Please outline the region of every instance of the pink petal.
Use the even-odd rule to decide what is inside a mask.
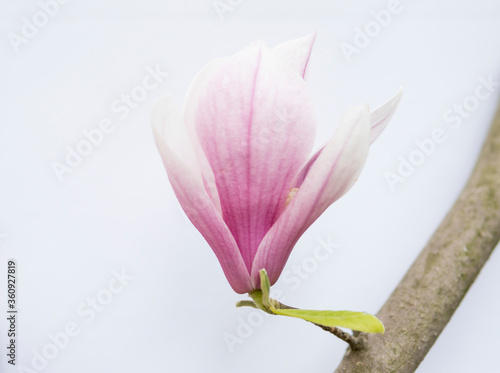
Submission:
[[[372,144],[380,135],[391,119],[396,110],[402,95],[402,89],[400,89],[395,97],[374,111],[370,113],[371,130],[370,137],[370,144]],[[310,169],[321,153],[324,148],[320,148],[301,169],[296,178],[293,184],[294,187],[300,187]]]
[[[224,66],[214,73],[199,98],[195,126],[199,141],[213,170],[224,220],[234,236],[249,271],[259,244],[280,213],[289,191],[290,186],[301,165],[306,161],[313,145],[315,132],[315,121],[310,97],[302,78],[269,49],[261,44],[256,44],[231,57]]]
[[[260,245],[254,261],[251,274],[254,287],[259,287],[259,269],[266,268],[272,285],[276,282],[287,260],[294,245],[307,228],[334,202],[350,189],[356,180],[364,164],[368,152],[370,131],[369,115],[367,106],[360,106],[349,111],[343,118],[333,137],[320,153],[315,163],[313,162],[298,192],[266,235]]]
[[[393,98],[383,105],[377,109],[370,113],[370,120],[372,128],[370,136],[370,143],[373,143],[380,135],[388,124],[395,112],[401,99],[403,91],[401,87],[397,94]]]
[[[283,43],[274,48],[273,51],[278,54],[299,73],[301,77],[305,77],[307,67],[312,50],[313,45],[316,38],[316,32],[315,32],[306,36]]]
[[[320,155],[324,147],[322,147],[316,152],[302,168],[296,177],[294,182],[292,185],[293,188],[300,188],[300,187],[305,179],[311,168],[316,161]]]
[[[227,58],[221,58],[211,61],[202,68],[197,74],[193,80],[188,90],[184,103],[184,118],[191,141],[195,145],[193,146],[203,177],[204,185],[206,190],[221,215],[220,199],[217,192],[213,172],[209,165],[205,155],[198,141],[194,128],[194,118],[195,108],[198,102],[200,92],[205,87],[208,80],[212,73],[218,69],[224,64]]]
[[[203,186],[201,175],[190,141],[179,111],[169,95],[157,101],[153,109],[152,120],[153,130],[157,146],[162,157],[172,187],[185,213],[200,232],[214,251],[231,286],[235,292],[242,294],[252,290],[249,273],[232,235],[215,206],[207,194]]]

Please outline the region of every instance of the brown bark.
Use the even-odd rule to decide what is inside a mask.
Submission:
[[[452,208],[411,267],[377,315],[385,323],[386,331],[385,335],[361,333],[358,337],[364,339],[363,350],[353,351],[349,347],[336,373],[387,373],[394,372],[403,373],[414,372],[441,333],[499,241],[500,235],[500,107],[499,107],[472,175]]]

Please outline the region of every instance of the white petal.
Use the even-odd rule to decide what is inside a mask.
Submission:
[[[273,51],[279,55],[284,60],[296,71],[304,78],[314,42],[316,37],[316,33],[313,33],[306,36],[283,43],[274,48]]]
[[[380,135],[386,127],[394,114],[402,97],[403,91],[401,87],[397,94],[390,100],[372,112],[370,114],[370,121],[372,127],[370,137],[370,143],[373,143]]]

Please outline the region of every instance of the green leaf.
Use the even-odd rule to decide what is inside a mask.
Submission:
[[[376,317],[370,314],[364,312],[342,311],[321,311],[311,310],[289,309],[273,309],[273,313],[280,315],[299,318],[320,325],[331,327],[343,327],[358,331],[369,333],[384,333],[385,329],[381,321]]]
[[[243,301],[239,301],[236,303],[236,307],[251,307],[259,309],[258,308],[258,307],[253,301],[245,300],[241,300]]]
[[[265,269],[261,269],[259,273],[260,273],[261,286],[262,296],[262,302],[267,308],[271,307],[270,296],[270,282],[268,277],[267,272]]]

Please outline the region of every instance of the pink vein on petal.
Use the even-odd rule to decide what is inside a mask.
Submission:
[[[250,110],[248,123],[247,140],[248,165],[247,170],[247,176],[248,192],[250,195],[252,190],[251,175],[251,159],[252,147],[251,134],[254,112],[254,104],[257,81],[262,55],[262,47],[260,47],[257,58],[258,61],[256,67],[254,74],[252,88],[250,103]],[[251,271],[251,269],[253,258],[253,254],[251,251],[249,252],[242,253],[245,263],[249,272]]]
[[[309,54],[308,55],[305,63],[304,68],[302,75],[303,78],[305,78],[305,76],[308,64],[312,53],[312,49],[314,44],[312,43],[311,42],[309,50]],[[314,38],[316,37],[315,35]]]

